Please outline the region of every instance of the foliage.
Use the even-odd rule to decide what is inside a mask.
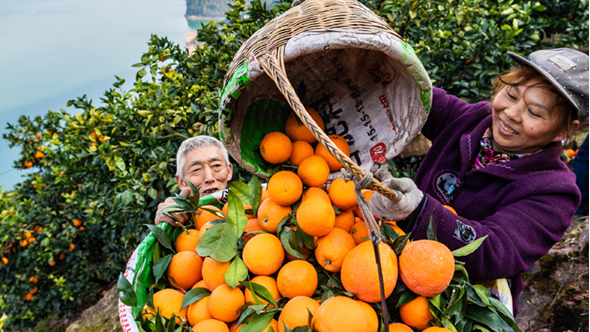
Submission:
[[[472,102],[490,99],[490,86],[497,74],[507,69],[515,63],[506,55],[507,50],[526,55],[538,49],[560,47],[580,48],[588,44],[588,0],[554,1],[527,1],[505,0],[496,1],[480,0],[460,0],[430,1],[410,0],[406,1],[390,0],[360,0],[386,20],[398,33],[412,45],[423,63],[435,86],[443,88],[450,93]]]
[[[68,101],[69,110],[49,111],[42,117],[21,117],[17,123],[8,125],[9,132],[3,137],[22,153],[14,163],[16,169],[33,168],[11,192],[0,191],[0,311],[9,317],[4,326],[30,326],[42,318],[56,313],[60,317],[68,317],[100,296],[101,288],[113,284],[131,253],[149,231],[141,225],[152,223],[157,205],[178,190],[175,181],[175,153],[183,139],[199,134],[218,135],[217,112],[222,81],[232,59],[242,43],[266,23],[289,8],[291,2],[281,2],[270,10],[259,1],[235,0],[221,23],[209,22],[199,30],[197,51],[191,56],[181,47],[155,35],[148,41],[148,49],[135,66],[138,70],[132,91],[122,91],[123,80],[117,77],[97,105],[84,96]],[[579,47],[588,40],[588,0],[559,1],[543,4],[512,0],[493,1],[485,0],[427,2],[414,0],[363,0],[370,8],[383,17],[413,45],[436,85],[471,100],[486,99],[489,94],[489,84],[496,73],[510,67],[504,51],[529,52],[536,49],[557,46]],[[243,169],[235,167],[234,179],[251,178]],[[34,241],[23,246],[27,236],[35,237]],[[406,169],[401,172],[412,177],[412,170]],[[81,220],[81,226],[74,226],[74,220]],[[37,284],[30,281],[31,276],[38,278]]]

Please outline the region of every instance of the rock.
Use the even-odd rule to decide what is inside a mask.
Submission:
[[[523,274],[524,288],[519,299],[519,313],[516,318],[516,323],[522,331],[588,331],[588,291],[589,287],[588,244],[588,217],[580,219],[575,218],[561,240],[527,272]]]
[[[74,322],[67,327],[66,332],[89,332],[110,331],[114,332],[122,330],[119,320],[118,311],[118,299],[116,285],[114,285],[97,304],[83,311],[79,319]]]

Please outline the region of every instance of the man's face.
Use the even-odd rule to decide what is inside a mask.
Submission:
[[[177,182],[181,190],[186,187],[189,187],[187,180],[194,184],[199,190],[200,197],[208,195],[227,188],[228,181],[232,179],[232,165],[227,166],[225,158],[218,147],[214,145],[210,145],[188,151],[185,155],[185,163],[183,167],[184,178],[177,176]]]

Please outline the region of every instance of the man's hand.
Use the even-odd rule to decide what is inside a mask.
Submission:
[[[189,220],[189,216],[186,214],[181,214],[175,213],[174,216],[178,219],[176,220],[164,214],[159,212],[165,207],[176,203],[173,201],[173,197],[168,197],[164,202],[158,205],[158,210],[156,213],[155,222],[156,226],[162,222],[166,222],[175,227],[177,226],[177,221],[183,225]],[[180,195],[188,198],[191,193],[190,188],[186,187],[181,190]]]
[[[403,219],[410,215],[419,205],[424,195],[422,191],[420,191],[412,180],[408,178],[395,178],[392,175],[381,182],[388,187],[396,191],[400,199],[398,202],[394,202],[377,192],[371,196],[369,204],[374,215],[382,220],[391,221],[398,221]]]

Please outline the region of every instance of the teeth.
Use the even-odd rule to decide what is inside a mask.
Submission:
[[[500,126],[506,131],[512,134],[516,134],[516,132],[512,130],[511,130],[505,126],[504,125],[501,121],[500,124]]]

